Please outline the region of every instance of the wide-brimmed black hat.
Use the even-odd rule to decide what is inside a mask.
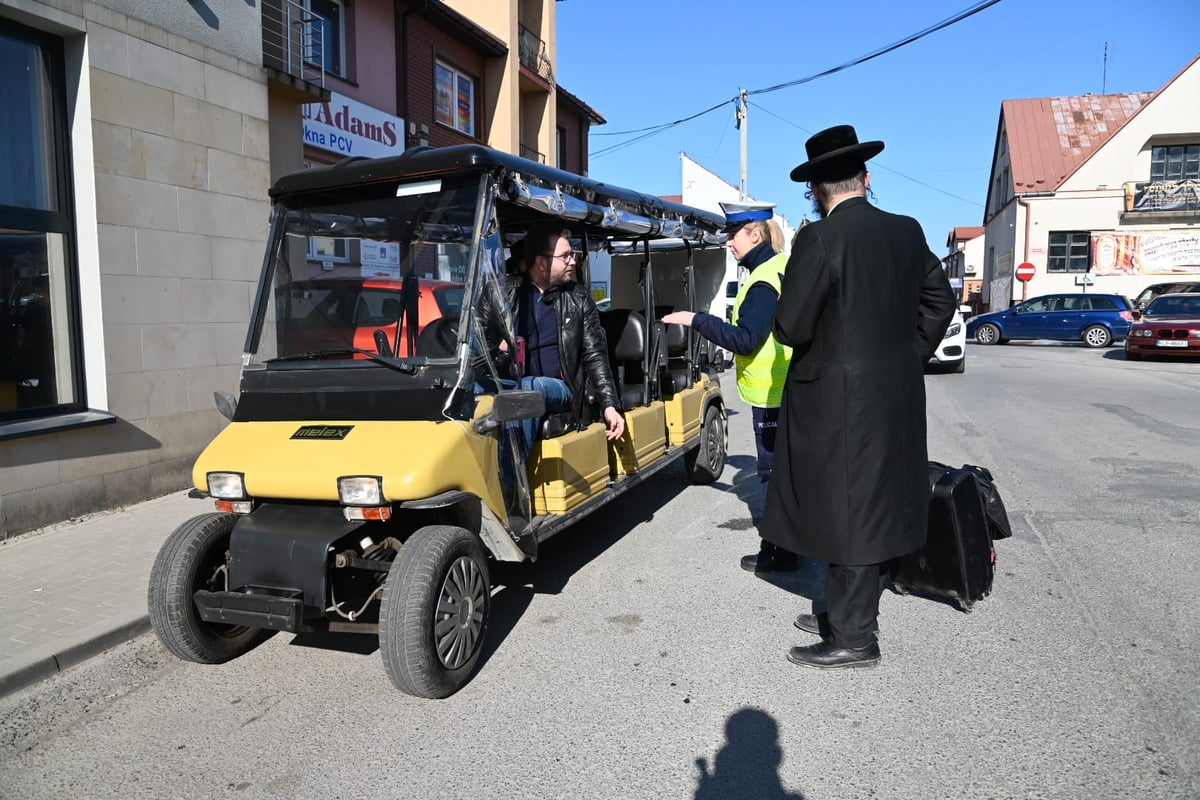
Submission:
[[[885,148],[882,140],[859,143],[855,129],[849,125],[839,125],[820,131],[807,140],[805,146],[809,160],[795,167],[790,174],[792,180],[798,182],[809,182],[815,179],[827,179],[836,180],[849,177]]]

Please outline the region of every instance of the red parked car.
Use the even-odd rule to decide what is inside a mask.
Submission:
[[[407,339],[410,317],[406,315],[401,323],[402,281],[370,278],[364,280],[339,278],[295,281],[278,289],[276,301],[281,305],[280,328],[281,355],[351,346],[358,349],[375,352],[379,346],[377,332],[383,332],[383,340],[388,342],[388,356],[410,357]],[[418,337],[417,354],[447,356],[452,355],[454,331],[432,330],[444,327],[443,319],[452,324],[459,319],[464,289],[462,283],[421,278],[418,282],[417,314],[418,329],[430,346],[425,348]],[[434,344],[442,345],[447,335],[449,344],[438,348]]]
[[[1135,319],[1125,342],[1126,360],[1136,361],[1146,356],[1183,356],[1200,357],[1200,293],[1164,294],[1155,299],[1141,312],[1135,312]]]

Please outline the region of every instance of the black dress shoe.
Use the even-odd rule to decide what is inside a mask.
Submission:
[[[840,647],[827,639],[817,644],[794,647],[788,652],[788,660],[798,665],[822,669],[851,668],[874,668],[881,662],[881,655],[877,642],[873,642],[861,648],[848,648]]]
[[[744,556],[739,563],[744,570],[755,572],[786,571],[796,570],[798,564],[798,557],[785,551],[782,555],[777,552],[772,553],[761,552]]]
[[[794,626],[802,631],[827,638],[831,635],[826,616],[806,613],[801,613],[794,622]],[[877,624],[873,633],[878,638],[879,632]]]

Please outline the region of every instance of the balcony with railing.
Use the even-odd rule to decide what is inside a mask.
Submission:
[[[1159,220],[1166,216],[1183,217],[1200,217],[1200,179],[1167,181],[1163,180],[1144,182],[1125,182],[1124,187],[1124,207],[1121,220],[1132,221],[1152,219]]]
[[[519,61],[521,65],[545,81],[549,86],[553,86],[554,82],[553,68],[547,53],[546,43],[531,29],[520,23],[519,28]]]
[[[324,30],[325,19],[294,0],[262,0],[262,33],[263,63],[271,78],[295,91],[299,100],[310,102],[314,99],[329,100],[330,94],[325,85]]]
[[[519,148],[519,155],[524,158],[542,163],[546,163],[546,159],[545,155],[534,148],[524,144],[521,144]]]

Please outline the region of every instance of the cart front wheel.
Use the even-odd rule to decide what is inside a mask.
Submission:
[[[200,617],[193,600],[196,590],[227,591],[229,538],[239,515],[224,513],[209,513],[195,517],[179,526],[165,541],[157,556],[151,571],[148,590],[148,608],[151,626],[166,649],[179,658],[198,663],[213,664],[226,662],[247,652],[268,634],[258,628],[204,622]]]
[[[490,609],[490,576],[483,548],[477,537],[463,528],[438,525],[421,528],[404,543],[389,570],[381,600],[379,628],[380,650],[386,674],[396,687],[407,694],[430,699],[446,698],[467,684],[480,657]]]

